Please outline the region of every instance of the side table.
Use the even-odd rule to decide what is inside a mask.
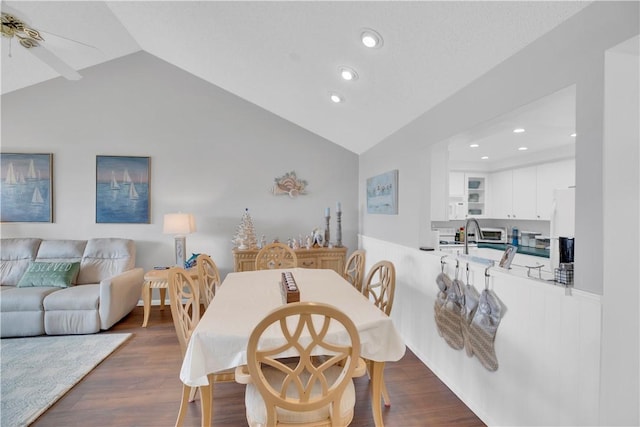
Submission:
[[[160,310],[164,310],[165,304],[166,292],[168,288],[168,275],[169,269],[161,269],[155,270],[155,269],[145,273],[144,278],[144,282],[142,290],[142,296],[144,307],[144,317],[142,327],[147,327],[151,304],[152,289],[159,289],[160,295]],[[192,279],[198,280],[197,268],[194,267],[187,270]]]

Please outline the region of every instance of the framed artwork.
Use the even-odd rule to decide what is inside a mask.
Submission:
[[[367,190],[367,213],[380,214],[398,215],[398,170],[393,170],[367,179],[366,192]]]
[[[517,247],[512,245],[506,245],[506,248],[503,254],[499,263],[499,267],[507,269],[510,269],[510,266],[514,257],[517,252]]]
[[[116,156],[108,156],[98,155],[96,159],[96,223],[150,223],[150,157]]]
[[[52,154],[6,153],[0,153],[0,222],[53,222],[52,161]]]

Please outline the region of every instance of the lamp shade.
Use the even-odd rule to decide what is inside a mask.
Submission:
[[[173,213],[169,214],[164,214],[163,230],[163,234],[185,235],[196,231],[195,219],[192,214],[184,213]]]

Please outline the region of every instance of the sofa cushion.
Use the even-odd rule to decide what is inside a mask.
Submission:
[[[82,285],[66,288],[48,295],[44,300],[44,307],[45,311],[65,310],[95,310],[99,307],[100,293],[99,284],[92,285]]]
[[[36,261],[49,262],[80,262],[84,253],[87,242],[86,240],[43,240],[37,252]]]
[[[45,334],[44,321],[44,311],[11,311],[9,312],[0,312],[0,335],[2,338],[35,336]]]
[[[18,283],[16,287],[44,287],[51,286],[65,288],[75,284],[80,267],[80,262],[37,262],[32,262]]]
[[[18,282],[28,267],[31,261],[35,260],[38,249],[42,239],[26,238],[10,238],[0,240],[0,285],[7,286],[16,286]]]
[[[93,284],[98,283],[102,280],[131,269],[135,266],[135,245],[133,240],[117,238],[97,238],[88,240],[83,256],[77,282],[79,284]]]
[[[60,290],[60,288],[54,287],[41,287],[19,288],[14,287],[10,289],[4,290],[3,289],[0,300],[0,311],[4,312],[19,311],[41,311],[44,309],[43,302],[46,296]]]

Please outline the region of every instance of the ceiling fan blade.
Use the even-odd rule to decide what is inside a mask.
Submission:
[[[77,71],[67,64],[41,44],[38,46],[27,49],[27,50],[68,80],[80,80],[82,77]]]
[[[74,69],[53,53],[44,46],[39,34],[36,29],[38,36],[36,44],[28,43],[26,45],[21,41],[20,43],[30,52],[61,75],[69,80],[78,80],[83,77]],[[3,1],[0,6],[2,12],[10,14],[24,23],[27,24],[29,23],[23,19],[23,14],[9,6]]]

